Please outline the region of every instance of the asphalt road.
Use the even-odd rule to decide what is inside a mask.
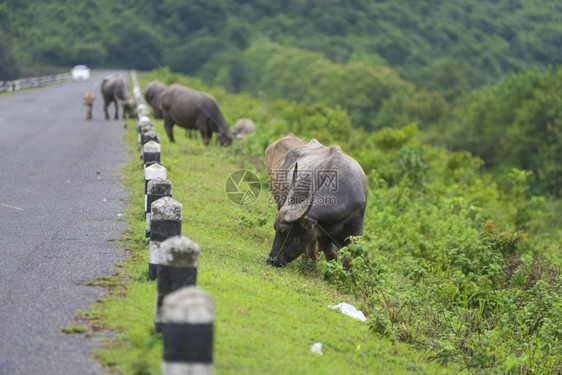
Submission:
[[[104,294],[102,289],[83,285],[99,275],[110,274],[110,268],[124,255],[113,243],[117,232],[126,228],[116,217],[125,206],[121,199],[127,196],[119,184],[118,176],[126,160],[126,146],[122,140],[123,122],[104,119],[99,85],[105,73],[96,73],[88,82],[69,82],[0,97],[0,374],[99,374],[105,371],[90,359],[91,350],[100,342],[80,335],[66,335],[59,332],[60,328],[73,324],[73,318],[78,309],[86,309]],[[93,91],[96,96],[92,121],[85,120],[86,107],[82,104],[85,91]]]

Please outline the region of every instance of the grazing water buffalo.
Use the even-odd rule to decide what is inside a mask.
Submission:
[[[115,105],[115,119],[118,119],[119,105],[120,103],[123,108],[123,114],[122,118],[125,119],[127,113],[130,118],[135,116],[134,106],[133,102],[130,98],[128,85],[123,77],[117,74],[106,77],[102,82],[101,91],[104,102],[104,110],[106,119],[109,119],[108,108],[112,101]]]
[[[280,169],[287,172],[288,177],[286,182],[288,195],[278,212],[274,227],[276,232],[271,251],[267,261],[273,266],[283,266],[305,253],[316,262],[319,249],[323,251],[327,260],[335,259],[339,249],[349,243],[348,237],[362,235],[364,214],[367,201],[367,184],[365,174],[360,166],[354,159],[347,155],[337,146],[326,147],[314,140],[307,145],[295,147],[288,151]]]
[[[265,152],[266,160],[270,182],[270,188],[273,198],[280,208],[283,204],[288,192],[286,189],[287,185],[277,180],[282,179],[286,176],[286,171],[281,170],[281,167],[285,160],[286,154],[294,147],[306,145],[306,142],[292,134],[289,134],[268,146]]]
[[[154,113],[154,117],[158,119],[162,119],[162,114],[159,105],[158,101],[161,94],[166,88],[164,84],[158,81],[152,81],[147,85],[144,96],[146,101],[153,109]]]
[[[248,135],[252,135],[256,133],[256,128],[254,123],[251,119],[247,118],[243,118],[239,120],[238,120],[232,132],[234,137],[241,140],[246,138]]]
[[[160,107],[164,120],[164,126],[167,134],[171,142],[174,142],[173,129],[174,124],[187,129],[195,129],[200,131],[204,144],[208,145],[213,132],[217,133],[217,144],[224,146],[229,146],[232,142],[233,136],[228,127],[228,125],[214,98],[210,95],[204,92],[200,92],[178,84],[173,84],[161,93],[159,101]]]

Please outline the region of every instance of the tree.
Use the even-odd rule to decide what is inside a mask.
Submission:
[[[157,37],[147,25],[132,20],[128,22],[124,22],[124,25],[114,26],[114,33],[115,39],[107,46],[108,54],[108,62],[132,68],[149,70],[161,66],[162,60],[162,44]]]
[[[546,192],[557,197],[562,196],[562,118],[562,68],[551,68],[546,73],[526,72],[504,78],[498,85],[483,89],[462,100],[458,109],[454,114],[452,122],[451,143],[454,149],[464,149],[472,152],[484,159],[488,168],[509,170],[514,167],[535,172],[540,187]]]
[[[0,4],[0,80],[12,79],[17,77],[19,73],[19,66],[17,58],[13,48],[12,41],[9,35],[10,27],[8,14],[4,9],[3,4]]]
[[[15,78],[19,75],[19,70],[18,66],[17,59],[13,51],[13,48],[10,41],[0,28],[0,80],[6,80]]]

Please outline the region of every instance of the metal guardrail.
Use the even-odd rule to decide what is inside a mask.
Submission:
[[[62,74],[50,75],[45,76],[37,77],[24,78],[10,81],[0,81],[0,92],[13,91],[17,91],[23,89],[43,86],[49,84],[62,82],[68,80],[71,76],[67,72]]]

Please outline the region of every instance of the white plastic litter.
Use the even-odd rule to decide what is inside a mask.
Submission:
[[[364,322],[367,320],[365,316],[362,311],[356,309],[353,305],[343,302],[336,305],[329,305],[328,308],[341,311],[343,314]]]
[[[323,355],[322,348],[322,343],[320,342],[315,342],[311,347],[311,351],[314,353],[321,355]]]

